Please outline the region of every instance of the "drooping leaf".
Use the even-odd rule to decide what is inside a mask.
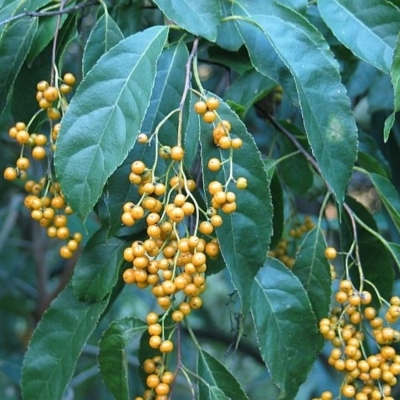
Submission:
[[[329,263],[325,256],[326,242],[320,226],[317,226],[305,235],[296,256],[295,262],[291,270],[299,279],[306,291],[315,315],[318,321],[328,315],[331,298],[331,276]]]
[[[400,109],[400,33],[397,38],[396,45],[394,51],[393,60],[390,73],[392,83],[394,91],[394,110],[392,114],[386,119],[384,126],[384,137],[385,143],[388,139],[395,120],[395,115]]]
[[[184,88],[185,74],[185,65],[188,55],[186,47],[182,42],[171,46],[164,50],[157,63],[157,72],[150,102],[141,129],[150,136],[154,131],[159,123],[173,110],[179,107]],[[145,145],[136,143],[128,156],[107,181],[102,199],[103,206],[107,207],[107,212],[102,214],[103,222],[109,226],[109,236],[115,234],[121,226],[120,217],[122,213],[123,204],[128,201],[137,202],[140,197],[135,186],[130,183],[129,178],[131,163],[137,160],[142,160],[150,169],[153,165],[157,152],[155,139]],[[179,125],[178,112],[165,121],[159,130],[158,139],[164,145],[175,146]],[[165,173],[166,167],[164,159],[158,159],[155,175],[160,177]],[[184,131],[187,124],[187,107],[185,107],[182,125],[183,137],[185,139]]]
[[[119,278],[120,267],[123,262],[123,249],[129,245],[123,240],[115,237],[107,238],[107,229],[100,229],[90,238],[79,259],[75,268],[73,276],[73,286],[74,294],[80,299],[84,301],[99,301],[105,298],[109,294]]]
[[[154,2],[170,20],[174,21],[179,26],[196,36],[201,36],[213,42],[217,39],[218,26],[222,16],[219,1],[211,0],[198,0],[194,2],[186,0],[155,0]]]
[[[194,112],[189,112],[184,139],[184,149],[185,147],[184,163],[187,169],[191,170],[195,164],[195,163],[199,161],[198,157],[199,149],[200,127],[200,122],[198,116]],[[190,103],[189,108],[192,109],[193,105],[197,100],[194,94],[191,94],[190,99]]]
[[[48,45],[52,40],[57,29],[61,29],[68,17],[68,14],[62,14],[64,15],[49,17],[43,17],[38,19],[38,26],[33,39],[31,47],[27,56],[27,61],[30,66],[33,61]],[[76,1],[72,1],[68,3],[68,7],[71,7],[75,5]]]
[[[225,49],[229,51],[238,51],[243,44],[242,39],[236,28],[233,24],[229,23],[221,23],[218,27],[218,31],[217,36],[216,43],[220,48]],[[232,10],[231,3],[228,1],[223,0],[220,2],[222,15],[221,16],[223,19],[232,15],[231,8]]]
[[[213,399],[230,399],[239,398],[244,400],[248,398],[240,383],[228,370],[220,361],[202,349],[199,348],[197,360],[197,373],[202,378],[199,382],[199,400],[206,400],[210,399],[209,395],[211,394]],[[225,397],[219,397],[223,395]],[[215,387],[217,391],[214,390]]]
[[[387,243],[387,247],[392,256],[394,261],[399,269],[400,271],[400,245],[396,243],[390,242],[385,242]]]
[[[252,64],[256,71],[266,76],[283,87],[285,92],[294,104],[298,104],[298,97],[295,82],[287,66],[269,40],[254,27],[246,23],[241,23],[237,22],[236,24],[250,56]],[[233,6],[235,14],[241,15],[246,13],[236,2]],[[261,47],[264,51],[258,51]],[[241,2],[242,7],[245,2]]]
[[[164,27],[153,27],[123,40],[109,51],[88,73],[78,88],[63,119],[55,156],[55,169],[66,199],[80,218],[84,219],[97,201],[108,178],[116,168],[123,161],[134,144],[148,105],[156,72],[156,63],[166,41],[168,29]],[[120,66],[115,69],[116,61]]]
[[[38,26],[37,18],[19,18],[0,27],[0,33],[0,116],[3,111],[7,101],[11,89],[19,71],[23,63],[26,58],[34,36]],[[2,10],[1,15],[1,21],[22,13],[27,9],[34,11],[48,3],[48,0],[27,0],[27,1],[11,3]]]
[[[79,17],[78,19],[79,14],[73,13],[67,17],[67,19],[58,33],[58,40],[56,52],[56,57],[58,60],[59,66],[59,70],[62,70],[60,66],[64,66],[64,58],[68,56],[70,47],[69,47],[72,42],[79,37],[78,26],[77,26]]]
[[[128,373],[127,358],[125,350],[130,340],[136,335],[142,334],[149,326],[142,321],[130,317],[112,322],[103,335],[100,342],[100,350],[98,358],[100,370],[103,379],[108,388],[116,400],[126,400],[130,399],[128,381]]]
[[[277,0],[278,3],[290,8],[302,14],[305,14],[308,4],[309,3],[305,0]]]
[[[388,162],[383,155],[374,139],[369,135],[360,130],[359,133],[359,149],[357,163],[360,167],[370,172],[376,173],[386,178],[390,177],[390,168]]]
[[[86,43],[83,55],[82,67],[83,69],[83,75],[86,75],[89,70],[95,65],[102,55],[108,52],[111,48],[119,43],[124,37],[118,26],[109,14],[105,12],[98,20],[92,30]]]
[[[71,285],[68,285],[51,304],[34,331],[29,347],[24,360],[22,374],[22,394],[24,400],[61,400],[74,371],[76,363],[82,348],[94,330],[100,317],[108,304],[108,299],[95,303],[80,302],[74,295]]]
[[[284,202],[282,186],[276,173],[275,172],[270,180],[270,186],[271,194],[273,209],[273,234],[272,234],[270,247],[272,249],[276,247],[281,239],[284,228]]]
[[[259,100],[266,96],[276,85],[276,83],[264,75],[261,74],[254,70],[250,70],[239,76],[229,87],[224,96],[225,100],[231,100],[243,106],[246,113],[251,106]]]
[[[231,399],[229,398],[217,387],[213,386],[209,386],[208,388],[207,386],[207,393],[205,397],[203,399],[206,400],[227,400]],[[203,400],[200,397],[199,400]]]
[[[139,160],[143,161],[148,166],[152,166],[155,158],[155,151],[154,141],[150,145],[136,144],[130,152],[124,161],[111,176],[105,185],[103,194],[98,203],[100,217],[104,226],[108,228],[108,237],[118,234],[120,236],[125,236],[144,230],[144,226],[143,221],[138,221],[133,227],[124,229],[121,221],[121,217],[123,210],[123,205],[127,202],[132,202],[136,203],[141,198],[138,193],[137,186],[132,184],[129,179],[129,175],[131,171],[131,165],[134,161]],[[158,160],[157,167],[155,172],[158,177],[165,173],[166,168],[164,160]]]
[[[330,186],[339,204],[343,203],[346,186],[351,175],[357,152],[357,130],[350,108],[350,103],[347,97],[345,88],[341,83],[338,65],[334,59],[327,43],[320,34],[305,18],[291,10],[269,2],[242,0],[234,4],[238,13],[249,19],[253,25],[242,21],[238,24],[253,63],[259,72],[269,76],[270,69],[265,66],[260,58],[259,41],[263,44],[267,41],[271,44],[292,75],[295,81],[307,136],[314,155],[324,178]],[[329,107],[326,106],[326,99],[329,99]]]
[[[253,70],[248,54],[245,48],[241,47],[238,51],[233,52],[222,49],[219,46],[209,45],[208,50],[209,59],[214,62],[218,63],[227,67],[240,74],[243,74],[244,72]]]
[[[49,79],[51,68],[51,46],[49,46],[37,56],[29,67],[27,61],[25,61],[14,83],[12,99],[11,103],[12,109],[12,114],[15,121],[29,121],[38,110],[38,103],[35,96],[37,91],[36,85],[32,82],[38,82],[44,79]],[[39,114],[30,126],[30,131],[34,133],[47,117],[46,113]]]
[[[285,136],[279,135],[280,151],[281,158],[287,156],[286,158],[278,163],[276,168],[279,172],[283,184],[286,184],[296,195],[304,195],[310,189],[313,184],[313,174],[309,164],[305,157],[301,154],[298,153],[297,149],[292,142],[288,140]],[[295,128],[292,124],[289,128],[292,132]]]
[[[172,111],[179,108],[184,89],[186,72],[185,68],[188,58],[188,53],[186,45],[182,42],[178,42],[165,49],[158,60],[157,73],[149,106],[144,120],[142,126],[142,131],[149,134],[153,133],[160,122]],[[160,142],[164,145],[175,146],[177,143],[177,136],[179,125],[177,112],[165,121],[159,131],[158,137]],[[184,114],[185,124],[187,123],[187,116]],[[184,124],[181,128],[184,134]]]
[[[217,113],[221,119],[230,121],[232,128],[231,134],[242,139],[243,148],[233,151],[232,170],[231,172],[229,162],[225,162],[218,172],[212,172],[207,168],[208,160],[215,157],[223,161],[229,159],[230,155],[229,150],[223,150],[215,145],[212,136],[212,127],[208,124],[202,123],[201,140],[201,153],[205,190],[209,183],[216,180],[225,184],[232,174],[234,179],[245,177],[249,183],[246,190],[237,190],[232,180],[227,187],[228,191],[233,191],[236,195],[237,210],[233,213],[229,214],[220,213],[223,219],[223,224],[216,231],[222,255],[231,274],[233,285],[237,289],[242,301],[242,311],[248,310],[250,299],[250,289],[255,275],[264,262],[272,230],[272,209],[269,184],[262,160],[253,138],[247,131],[245,126],[231,109],[222,100]]]
[[[373,297],[373,302],[376,307],[380,304],[376,295],[375,289],[379,291],[380,296],[387,300],[391,296],[394,278],[391,256],[386,246],[375,236],[365,229],[358,223],[356,223],[357,233],[357,242],[359,247],[360,261],[364,278],[374,284],[374,289],[368,284],[364,285],[365,289],[369,290]],[[365,207],[353,199],[349,197],[345,201],[356,216],[373,231],[378,232],[378,227],[373,217]],[[350,248],[354,239],[353,229],[353,225],[347,213],[343,213],[343,224],[341,224],[341,243],[343,251],[348,251]],[[358,268],[350,268],[350,275],[356,288],[360,281],[360,276]]]
[[[367,174],[375,188],[382,202],[387,210],[398,230],[400,231],[400,197],[398,192],[391,182],[391,181],[384,177],[378,174],[374,173],[367,173]]]
[[[364,0],[362,8],[355,2],[351,0],[318,0],[318,8],[322,17],[335,36],[358,57],[380,69],[385,73],[389,73],[392,62],[393,51],[395,46],[396,38],[400,28],[400,11],[388,2],[383,2],[379,0]]]
[[[262,357],[268,367],[273,381],[281,389],[280,399],[294,399],[299,387],[305,380],[316,358],[317,324],[307,293],[298,279],[289,269],[276,259],[268,258],[263,269],[259,271],[252,288],[251,293],[252,298],[251,310],[258,338],[258,343]],[[301,346],[299,342],[301,337]]]

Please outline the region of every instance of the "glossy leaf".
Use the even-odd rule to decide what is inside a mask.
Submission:
[[[89,70],[95,65],[102,55],[108,52],[111,48],[119,43],[124,37],[119,27],[108,13],[104,13],[98,20],[92,30],[86,43],[83,58],[83,75],[86,75]]]
[[[290,71],[295,81],[307,136],[313,152],[323,176],[331,188],[339,205],[343,202],[347,184],[352,172],[352,167],[356,159],[357,149],[357,130],[350,108],[350,102],[346,95],[346,91],[340,80],[339,69],[337,64],[325,41],[318,31],[301,16],[290,10],[268,2],[242,0],[238,2],[237,11],[257,26],[250,26],[248,22],[240,22],[239,26],[254,65],[260,72],[269,75],[269,69],[265,67],[260,57],[259,45],[258,40],[263,44],[269,42]],[[329,98],[329,107],[326,107],[326,98]]]
[[[233,178],[244,177],[248,180],[248,187],[244,190],[237,190],[232,180],[226,189],[236,193],[237,210],[233,213],[229,214],[220,213],[223,219],[223,224],[216,231],[222,255],[231,274],[233,285],[237,289],[242,301],[242,307],[244,312],[248,310],[250,299],[250,289],[255,275],[264,262],[272,230],[272,209],[269,184],[262,160],[253,138],[247,131],[245,126],[228,106],[222,100],[217,113],[221,119],[227,120],[232,124],[232,137],[240,137],[243,142],[243,148],[233,151]],[[216,180],[224,184],[230,177],[230,172],[229,162],[223,164],[219,172],[211,172],[207,167],[208,160],[215,157],[223,161],[229,158],[229,150],[222,150],[214,144],[212,137],[212,126],[202,123],[201,140],[201,153],[205,190],[209,183]]]
[[[391,182],[391,181],[384,177],[378,174],[374,173],[368,173],[368,177],[369,177],[377,192],[382,202],[387,210],[398,230],[400,231],[400,197],[398,192]]]
[[[103,335],[100,341],[100,350],[98,358],[100,370],[103,379],[108,388],[116,400],[127,400],[131,398],[129,395],[127,358],[125,350],[130,340],[135,336],[143,333],[149,326],[142,321],[129,317],[112,322]]]
[[[364,278],[373,283],[375,288],[379,291],[380,296],[389,300],[392,290],[394,278],[391,256],[386,245],[381,242],[377,237],[362,227],[357,222],[357,237],[359,248],[360,259]],[[373,217],[365,207],[351,198],[346,198],[346,202],[357,217],[373,231],[378,232],[378,227]],[[341,234],[342,250],[348,251],[354,239],[353,228],[350,218],[344,213],[344,222],[341,226]],[[350,272],[353,282],[357,288],[360,278],[357,268],[351,268]],[[372,293],[375,307],[380,304],[376,296],[374,288],[367,284],[363,286]]]
[[[273,381],[279,388],[281,392],[279,398],[287,400],[294,399],[299,387],[305,380],[316,358],[317,324],[307,293],[299,280],[289,269],[276,259],[268,258],[263,269],[257,274],[251,292],[252,301],[251,310],[258,338],[258,343],[262,357],[268,367]]]
[[[123,249],[129,245],[121,239],[115,237],[107,238],[107,229],[100,229],[90,238],[79,259],[75,268],[73,276],[73,286],[74,294],[80,299],[84,301],[100,301],[108,295],[118,280],[120,272],[120,266],[123,261]]]
[[[51,304],[34,331],[28,350],[25,356],[22,373],[22,393],[24,400],[61,400],[74,371],[77,360],[83,347],[95,328],[108,303],[108,299],[95,303],[80,302],[74,295],[70,284],[59,295]]]
[[[292,272],[297,276],[305,289],[310,300],[311,305],[317,320],[317,322],[328,315],[331,298],[331,275],[329,263],[325,256],[326,243],[325,238],[319,226],[307,233],[302,242],[296,256],[295,262],[292,268]]]
[[[394,91],[394,110],[392,114],[386,119],[384,126],[384,137],[385,143],[388,139],[395,120],[395,115],[400,109],[400,33],[397,38],[396,45],[394,51],[393,60],[390,73],[392,83]]]
[[[391,67],[396,38],[400,28],[400,11],[388,2],[383,2],[379,0],[364,0],[362,8],[355,2],[351,0],[318,0],[318,8],[322,17],[339,41],[351,50],[356,56],[380,69],[385,73],[389,73]]]
[[[123,40],[109,51],[88,73],[78,88],[63,119],[55,156],[55,169],[66,199],[80,218],[84,219],[98,200],[108,178],[127,156],[135,141],[148,105],[156,72],[156,64],[166,40],[168,29],[164,27],[153,27]],[[114,68],[118,61],[120,67]]]
[[[222,363],[205,351],[199,348],[197,360],[197,373],[202,378],[199,382],[199,400],[207,400],[211,398],[216,399],[230,399],[239,398],[244,400],[248,398],[242,387],[235,377],[234,377]]]
[[[217,32],[219,23],[222,16],[219,2],[214,0],[198,0],[194,2],[186,0],[153,0],[167,17],[185,30],[196,36],[201,36],[210,41],[215,41],[217,37]]]

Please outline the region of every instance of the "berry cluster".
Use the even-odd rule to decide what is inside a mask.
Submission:
[[[143,396],[135,399],[162,400],[167,398],[174,375],[167,370],[167,356],[174,348],[172,337],[177,326],[193,310],[199,309],[202,305],[201,295],[206,289],[207,260],[217,258],[220,252],[218,241],[213,232],[224,223],[220,213],[230,213],[236,210],[236,194],[228,190],[228,182],[222,183],[213,180],[208,189],[212,197],[212,206],[207,210],[201,209],[193,193],[196,187],[195,181],[188,176],[183,166],[184,152],[179,139],[177,144],[171,147],[159,143],[157,129],[150,137],[142,132],[138,137],[138,143],[145,144],[156,140],[155,161],[151,167],[138,159],[131,164],[129,180],[137,189],[140,200],[135,203],[129,201],[124,204],[121,218],[123,225],[132,226],[140,220],[145,221],[147,237],[141,241],[135,241],[124,250],[124,259],[132,266],[124,271],[123,278],[127,284],[135,284],[140,288],[150,287],[161,310],[160,316],[155,310],[148,313],[147,318],[150,347],[160,352],[160,356],[145,361],[143,367],[147,375],[147,388]],[[204,113],[210,112],[216,117],[210,123],[216,120],[219,102],[215,97],[203,102],[206,106]],[[168,166],[164,175],[159,176],[155,173],[159,156],[167,161]],[[242,189],[246,186],[241,179]],[[168,316],[168,330],[165,328]],[[198,102],[194,108],[198,111]],[[229,122],[219,122],[225,125]]]
[[[303,223],[297,223],[287,232],[288,238],[282,238],[273,250],[269,251],[268,255],[278,259],[289,268],[293,267],[295,260],[295,255],[298,249],[299,239],[308,232],[314,228],[314,222],[310,216],[305,216]]]
[[[37,180],[31,179],[26,181],[24,187],[27,193],[24,204],[30,211],[32,219],[38,221],[40,225],[46,228],[49,237],[56,238],[67,242],[60,249],[60,255],[64,258],[71,258],[82,240],[82,235],[78,232],[72,234],[67,226],[68,218],[73,212],[70,206],[66,204],[58,183],[54,178],[51,170],[48,166],[46,160],[46,165],[44,165],[45,175]],[[14,139],[21,147],[20,157],[16,160],[16,167],[7,167],[4,172],[4,178],[10,181],[17,179],[24,180],[28,179],[28,170],[31,164],[31,160],[42,161],[52,156],[60,128],[60,124],[52,124],[50,139],[44,133],[30,133],[29,128],[38,112],[27,126],[24,122],[17,122],[9,131],[10,138]],[[37,84],[37,92],[36,97],[41,111],[46,110],[50,123],[62,116],[59,109],[63,110],[65,105],[63,96],[72,90],[72,86],[75,82],[75,78],[70,72],[64,75],[63,82],[59,88],[52,86],[46,81],[42,81]],[[30,154],[25,154],[28,147]]]
[[[338,305],[332,309],[329,318],[325,318],[320,321],[320,331],[324,338],[332,343],[333,347],[328,358],[328,362],[335,370],[344,374],[343,383],[341,389],[341,395],[346,398],[354,398],[358,400],[371,400],[378,399],[393,400],[391,394],[392,388],[397,382],[397,377],[400,373],[400,357],[392,345],[400,340],[400,332],[391,326],[400,317],[400,298],[396,296],[392,297],[383,319],[379,316],[377,310],[371,305],[372,297],[369,291],[357,291],[350,280],[346,279],[340,281],[338,290],[335,294],[335,299]],[[327,258],[332,259],[336,253],[335,248],[328,248],[326,252]],[[328,391],[323,393],[319,399],[328,400],[333,398],[332,393]],[[374,344],[366,346],[366,340],[374,341]]]

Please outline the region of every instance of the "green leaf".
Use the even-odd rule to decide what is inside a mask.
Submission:
[[[357,163],[360,167],[370,172],[376,173],[386,178],[390,177],[390,168],[387,161],[381,152],[377,144],[373,138],[369,135],[360,130],[359,133],[359,147]]]
[[[44,17],[38,18],[38,27],[35,33],[32,44],[27,57],[27,61],[29,65],[32,64],[33,60],[45,49],[52,40],[56,31],[61,29],[68,17],[68,13],[60,16]],[[72,1],[68,3],[68,7],[71,7],[75,5],[76,1]]]
[[[242,47],[237,51],[233,52],[224,50],[218,46],[212,45],[210,44],[208,47],[208,54],[210,61],[226,66],[236,72],[242,74],[247,71],[254,70],[249,59],[249,55],[244,47]]]
[[[184,159],[184,163],[189,172],[198,160],[199,141],[200,133],[200,122],[197,114],[189,111],[188,119],[184,136],[184,146],[185,152]],[[190,97],[190,104],[189,106],[191,110],[193,106],[196,101],[197,101],[197,97],[192,93]]]
[[[295,262],[292,268],[292,272],[297,276],[305,289],[310,300],[311,305],[317,320],[317,322],[328,315],[331,298],[331,279],[330,266],[325,256],[326,243],[325,238],[320,227],[317,226],[306,234],[302,242],[296,256]]]
[[[375,188],[382,202],[386,208],[394,223],[400,232],[400,197],[398,192],[391,182],[391,181],[384,177],[378,174],[374,173],[367,173],[367,174]]]
[[[235,377],[231,374],[221,362],[202,349],[199,348],[197,362],[197,374],[202,378],[199,382],[199,400],[208,400],[210,395],[215,399],[233,399],[238,398],[243,399],[249,399],[242,387]]]
[[[162,52],[157,64],[157,72],[150,102],[141,128],[142,132],[149,134],[153,133],[157,126],[174,108],[178,108],[184,91],[185,71],[185,65],[187,61],[188,53],[185,45],[181,42],[169,47]],[[140,159],[148,166],[153,165],[156,152],[154,139],[149,145],[143,145],[136,143],[128,156],[109,179],[106,185],[102,199],[103,205],[107,207],[108,211],[105,215],[104,223],[109,226],[109,236],[115,234],[121,226],[120,218],[123,205],[126,201],[138,201],[140,197],[137,193],[137,188],[129,182],[130,167],[132,162]],[[178,130],[178,112],[165,122],[159,131],[158,140],[164,145],[176,145],[176,134]],[[166,168],[164,160],[158,159],[156,175],[160,176],[164,175]],[[185,109],[182,129],[185,129],[187,120]]]
[[[126,236],[144,229],[143,221],[140,221],[131,228],[123,228],[121,220],[121,216],[123,211],[123,205],[128,201],[136,203],[140,198],[136,186],[131,183],[129,179],[129,175],[131,171],[131,165],[134,161],[139,160],[143,161],[146,165],[153,166],[155,155],[155,145],[153,143],[149,145],[136,144],[130,152],[124,161],[111,176],[105,185],[104,192],[98,203],[99,207],[99,212],[103,225],[108,228],[107,238],[117,234],[120,236]],[[162,176],[165,172],[166,168],[164,160],[158,160],[156,171],[157,176]]]
[[[97,21],[90,34],[85,46],[83,57],[83,75],[86,75],[89,70],[95,65],[102,55],[108,52],[111,48],[119,43],[124,37],[118,26],[109,14],[105,12]]]
[[[0,116],[6,105],[10,91],[21,67],[29,51],[36,30],[38,26],[37,18],[20,18],[1,26],[0,32]],[[29,0],[12,3],[3,9],[1,13],[1,20],[23,13],[27,9],[34,11],[40,7],[48,3],[48,0]]]
[[[12,98],[12,113],[14,121],[29,121],[38,109],[38,103],[36,99],[37,88],[33,82],[38,82],[48,77],[47,72],[51,72],[51,46],[48,46],[45,50],[40,53],[30,65],[25,61],[14,83]],[[30,132],[35,132],[38,128],[47,118],[46,113],[42,113],[36,117],[34,121],[30,126]]]
[[[400,245],[396,243],[388,242],[386,242],[386,246],[391,254],[396,264],[400,271]]]
[[[231,399],[224,395],[224,393],[217,387],[213,386],[209,386],[208,388],[207,386],[207,393],[205,397],[204,396],[204,400],[228,400]],[[198,399],[201,400],[201,398]]]
[[[272,177],[270,183],[271,196],[272,200],[273,210],[273,234],[271,238],[271,243],[270,245],[271,249],[275,248],[278,244],[282,236],[284,228],[284,204],[283,191],[278,177],[275,171]]]
[[[125,350],[130,340],[136,335],[142,334],[149,326],[142,321],[130,317],[112,322],[108,328],[104,333],[100,341],[100,350],[98,358],[100,370],[103,379],[108,388],[116,400],[126,400],[130,399],[128,381],[128,373],[127,358]]]
[[[313,184],[313,173],[308,162],[303,154],[299,154],[296,147],[286,136],[281,135],[279,136],[280,150],[280,157],[289,156],[282,160],[278,160],[277,168],[283,184],[286,184],[294,194],[301,195],[305,195],[312,186]],[[294,133],[304,136],[303,132],[302,132],[293,125],[289,124],[283,124],[284,127]]]
[[[51,304],[34,331],[29,347],[24,360],[22,374],[22,392],[24,400],[61,400],[74,371],[77,360],[83,347],[95,328],[108,303],[108,299],[97,303],[87,303],[79,301],[74,295],[70,284],[59,295]]]
[[[400,109],[400,33],[397,38],[396,45],[394,51],[393,60],[390,73],[392,83],[394,91],[394,110],[392,114],[386,119],[384,126],[384,137],[385,143],[388,139],[395,120],[395,115]]]
[[[243,0],[236,6],[237,12],[248,18],[257,27],[251,26],[245,22],[238,23],[253,63],[260,72],[268,76],[270,71],[259,58],[260,54],[258,40],[269,41],[274,49],[290,71],[295,81],[307,136],[323,177],[331,188],[339,204],[343,203],[346,187],[352,172],[352,168],[357,156],[357,131],[354,119],[350,109],[350,104],[345,88],[341,83],[338,65],[329,49],[328,45],[318,31],[302,16],[290,10],[269,2],[264,2]],[[326,107],[326,98],[329,98],[329,107]]]
[[[233,285],[238,291],[242,301],[242,309],[244,313],[248,310],[250,299],[250,289],[255,275],[264,262],[272,230],[272,208],[269,184],[262,160],[253,138],[247,131],[245,126],[231,109],[222,100],[217,113],[221,119],[228,120],[232,126],[231,134],[242,139],[243,148],[233,151],[232,172],[234,178],[245,177],[249,183],[246,190],[237,190],[231,180],[226,190],[236,193],[237,210],[233,213],[227,214],[220,213],[223,219],[223,224],[216,231],[222,255],[231,274]],[[225,162],[218,172],[211,172],[207,167],[208,160],[215,157],[223,161],[229,159],[230,155],[229,150],[222,150],[214,144],[212,137],[212,127],[208,124],[202,123],[201,140],[201,155],[205,189],[207,188],[209,183],[216,180],[225,185],[231,174],[229,162]]]
[[[78,88],[64,116],[55,154],[55,169],[64,194],[68,202],[80,218],[84,219],[98,200],[108,178],[127,156],[135,141],[148,105],[156,72],[156,63],[167,38],[168,27],[152,27],[145,31],[126,38],[104,55],[88,73]]]
[[[201,36],[210,41],[214,42],[217,38],[218,26],[222,16],[219,2],[214,0],[196,0],[195,2],[186,0],[154,0],[154,2],[162,11],[167,17],[185,30],[196,36]]]
[[[225,49],[231,51],[238,51],[243,44],[243,42],[239,33],[234,25],[229,23],[221,23],[218,27],[218,32],[217,36],[216,43],[220,48]],[[220,2],[222,14],[221,17],[224,18],[228,17],[232,15],[231,11],[232,7],[230,1],[221,0]]]
[[[264,97],[276,87],[276,83],[264,75],[263,75],[252,69],[239,76],[229,87],[224,96],[225,100],[231,100],[243,106],[246,113],[252,105]]]
[[[290,8],[302,14],[305,14],[306,12],[308,3],[307,0],[277,0],[278,3],[282,5]]]
[[[75,268],[72,281],[74,293],[78,298],[84,301],[99,301],[105,298],[109,294],[119,278],[120,268],[123,261],[123,250],[128,244],[124,241],[115,237],[107,238],[108,229],[100,229],[90,238],[79,259]]]
[[[393,51],[396,43],[396,38],[400,28],[400,11],[390,3],[379,0],[364,0],[361,8],[356,2],[350,0],[318,0],[318,8],[322,17],[339,41],[352,51],[356,56],[380,69],[385,73],[389,73],[392,62]]]
[[[295,275],[280,262],[274,259],[268,258],[263,269],[259,271],[252,288],[251,293],[252,298],[251,309],[258,339],[258,343],[262,357],[270,371],[273,382],[280,388],[281,392],[279,398],[289,400],[294,399],[299,387],[305,380],[316,358],[316,346],[318,335],[316,321],[306,292],[302,285]]]
[[[184,89],[186,72],[185,67],[188,60],[188,53],[186,45],[181,41],[172,45],[165,49],[158,60],[157,73],[149,106],[144,120],[142,126],[142,131],[149,134],[153,133],[159,123],[173,110],[179,108]],[[164,145],[175,146],[179,122],[178,113],[176,113],[166,120],[159,131],[159,141]],[[185,114],[185,125],[187,119]],[[181,128],[184,130],[185,126]]]
[[[388,300],[392,292],[394,277],[392,265],[393,265],[391,255],[388,250],[386,245],[379,239],[358,223],[356,223],[357,231],[357,241],[359,246],[359,250],[361,265],[364,277],[366,279],[374,284],[374,288],[366,284],[364,287],[372,293],[374,306],[379,306],[380,303],[377,298],[375,289],[379,291],[380,296]],[[365,207],[353,199],[349,197],[345,199],[354,214],[372,231],[378,232],[378,227],[373,217]],[[348,251],[350,248],[354,239],[353,226],[348,214],[344,212],[343,217],[344,222],[341,226],[341,246],[344,251]],[[354,286],[357,287],[360,281],[359,270],[355,267],[350,269],[350,273]]]

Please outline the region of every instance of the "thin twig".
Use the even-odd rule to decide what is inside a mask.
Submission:
[[[83,8],[99,4],[98,0],[89,0],[89,1],[73,6],[69,8],[52,11],[33,11],[25,10],[24,13],[18,14],[12,17],[6,19],[0,22],[0,26],[7,24],[21,18],[28,17],[48,17],[65,14],[72,13]]]

